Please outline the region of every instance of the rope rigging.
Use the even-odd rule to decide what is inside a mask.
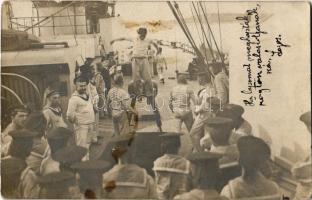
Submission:
[[[220,18],[219,3],[217,2],[218,16],[219,31],[220,42],[220,46],[221,52],[223,52],[222,43],[222,38],[221,29]]]
[[[224,61],[223,56],[222,56],[217,44],[213,33],[208,20],[206,13],[204,10],[203,5],[202,7],[202,2],[198,2],[198,3],[200,6],[202,10],[204,17],[205,20],[207,24],[208,28],[210,32],[215,45],[221,60],[221,61],[223,65],[221,66],[225,67],[224,65]]]
[[[178,16],[179,5],[175,2],[175,6],[172,5],[170,1],[167,1],[168,5],[172,12],[174,16],[178,22],[181,28],[188,40],[195,52],[199,60],[198,59],[200,66],[207,66],[206,65],[205,60],[202,54],[196,45],[196,44],[186,24],[182,14],[180,11]],[[203,67],[203,70],[208,72],[210,74],[206,67]],[[182,20],[183,18],[184,22],[183,24]]]
[[[197,47],[195,42],[189,30],[182,14],[179,8],[177,3],[175,1],[174,3],[175,7],[177,11],[177,14],[180,16],[178,16],[181,21],[182,24],[190,39],[192,43],[196,48],[197,49],[199,48]]]
[[[203,5],[202,6],[202,2],[197,2],[201,9],[208,28],[208,32],[209,32],[213,40],[216,47],[218,53],[221,60],[223,70],[227,73],[228,75],[227,70],[224,63],[224,58],[220,51],[215,38],[209,22],[208,19],[207,15],[206,6],[205,7],[205,11]],[[215,62],[215,60],[212,61]],[[220,31],[220,28],[219,29]],[[221,41],[221,38],[220,39]]]
[[[212,47],[209,42],[203,26],[199,13],[196,9],[194,2],[192,2],[192,4],[193,6],[198,19],[203,33],[207,44],[211,53],[212,59],[213,57],[213,63],[215,60],[214,53]],[[208,65],[208,61],[207,59],[207,63]]]
[[[202,53],[196,44],[196,43],[181,11],[177,2],[174,1],[173,4],[168,0],[168,5],[179,24],[181,28],[195,52],[198,58],[199,63],[198,63],[201,69],[207,72],[213,77],[213,75],[208,68],[208,57],[206,51],[206,43],[211,54],[212,60],[212,64],[217,62],[214,49],[212,45],[214,44],[218,55],[221,61],[223,70],[227,71],[224,62],[224,57],[222,51],[223,51],[222,46],[221,24],[220,15],[219,4],[218,7],[218,23],[219,27],[220,45],[220,49],[209,22],[207,15],[207,9],[205,3],[203,6],[202,2],[197,2],[197,6],[194,2],[192,2],[193,10],[191,6],[191,11],[193,19],[197,32],[200,41],[204,50],[204,56]],[[198,33],[200,32],[196,22],[196,17],[201,29],[202,34]],[[204,22],[207,26],[205,29]]]
[[[202,28],[202,37],[206,39],[207,44],[211,52],[211,55],[213,59],[213,63],[214,61],[215,63],[214,52],[211,46],[211,35],[209,31],[207,31],[209,35],[209,38],[207,39],[206,31],[205,30],[202,24],[202,18],[200,14],[199,13],[198,11],[198,15],[197,16],[200,24]],[[201,43],[203,44],[205,56],[207,61],[207,65],[209,64],[209,60],[208,60],[206,47],[204,41]],[[214,74],[210,71],[209,67],[208,70],[210,73],[211,80],[213,80],[212,83],[214,85],[215,85],[214,82]],[[196,11],[195,5],[193,1],[192,3],[195,10]],[[199,10],[199,6],[197,3],[197,10],[199,11],[200,9]],[[208,40],[209,39],[209,42]]]
[[[186,36],[189,41],[191,45],[194,49],[196,52],[197,53],[198,53],[198,49],[194,41],[194,39],[193,41],[190,34],[189,36],[189,31],[187,31],[185,26],[183,24],[175,9],[171,3],[172,2],[168,2],[169,6],[171,9],[173,13],[181,27]],[[177,4],[176,5],[177,7]]]
[[[203,43],[204,47],[205,53],[204,55],[207,63],[208,61],[208,60],[206,52],[206,47],[204,44],[204,36],[203,32],[200,34],[196,21],[194,13],[192,8],[190,5],[190,9],[192,13],[192,17],[194,22],[195,28],[196,26],[197,34],[199,35],[199,38],[202,45]],[[200,37],[200,35],[202,35],[202,37]]]
[[[192,7],[190,7],[191,12],[192,14],[192,18],[197,31],[197,34],[200,35],[200,34],[196,21],[194,13]],[[203,43],[203,38],[199,37],[201,43]]]

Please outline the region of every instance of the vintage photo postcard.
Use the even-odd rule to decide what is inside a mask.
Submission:
[[[37,0],[9,0],[1,2],[1,198],[6,199],[107,199],[260,200],[312,200],[311,128],[311,55],[310,3],[306,1],[121,1],[101,0],[97,1]]]

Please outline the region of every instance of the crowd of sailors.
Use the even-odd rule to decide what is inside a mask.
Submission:
[[[137,112],[133,104],[133,94],[137,95],[144,94],[151,106],[155,99],[155,86],[151,78],[148,51],[153,44],[161,56],[161,48],[145,38],[147,33],[146,29],[140,27],[137,39],[127,39],[134,42],[132,60],[132,81],[128,86],[128,91],[124,89],[124,79],[121,68],[113,65],[103,73],[103,66],[106,61],[83,66],[78,69],[74,80],[75,90],[69,100],[66,115],[61,108],[60,93],[57,89],[49,88],[45,91],[45,105],[41,111],[31,112],[26,106],[17,106],[11,109],[11,122],[1,134],[1,191],[3,196],[7,198],[73,199],[90,198],[115,199],[223,199],[262,199],[273,200],[282,198],[281,188],[272,178],[270,146],[260,138],[253,136],[251,124],[243,116],[245,110],[242,106],[229,103],[229,83],[227,74],[220,64],[211,65],[209,70],[213,75],[213,80],[207,71],[201,71],[196,74],[201,90],[196,93],[189,87],[187,74],[177,74],[177,85],[171,89],[168,102],[174,117],[175,132],[165,132],[159,131],[161,155],[153,163],[152,174],[134,162],[136,133]],[[91,158],[90,153],[90,145],[100,143],[99,126],[99,117],[109,115],[113,124],[113,137],[108,140],[112,143],[111,156],[115,160],[113,164],[105,160]],[[311,195],[311,155],[307,159],[295,165],[292,171],[294,177],[298,182],[297,189],[294,199],[309,199]],[[184,157],[178,153],[181,147],[181,137],[189,136],[193,148],[191,153]],[[234,164],[238,168],[239,174],[223,182],[222,171]],[[301,115],[300,119],[311,134],[311,110]],[[187,133],[182,130],[183,123],[186,127]],[[161,128],[160,119],[155,123]],[[125,40],[125,37],[111,41]],[[165,68],[166,64],[162,63],[160,68]],[[165,79],[161,72],[160,80]],[[159,111],[154,115],[160,115]],[[145,145],[149,145],[147,140]]]

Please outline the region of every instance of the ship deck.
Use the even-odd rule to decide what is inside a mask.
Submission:
[[[171,90],[176,84],[176,79],[171,79],[171,77],[174,77],[174,73],[168,70],[167,76],[165,80],[165,84],[159,83],[157,76],[154,76],[153,79],[158,85],[158,94],[156,98],[157,104],[159,107],[162,123],[162,128],[164,132],[174,132],[175,128],[173,125],[174,117],[168,106],[169,96]],[[93,145],[91,148],[90,156],[94,159],[98,158],[103,152],[109,140],[113,135],[113,128],[112,119],[106,116],[104,119],[99,119],[99,134],[101,137],[100,141],[101,145]],[[154,120],[150,119],[145,119],[141,116],[139,120],[137,132],[157,132],[158,130]],[[187,133],[186,127],[183,124],[182,131],[184,134],[182,138],[182,142],[181,155],[186,155],[191,149],[191,143]],[[192,89],[193,87],[196,94],[199,88],[197,81],[189,81],[188,83]],[[128,83],[131,81],[131,77],[125,76],[125,80],[124,89],[127,90]],[[152,112],[145,111],[139,111],[139,115],[150,114]],[[142,109],[145,104],[143,102],[138,104]]]

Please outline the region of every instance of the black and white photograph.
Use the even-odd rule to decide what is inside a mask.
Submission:
[[[7,0],[1,2],[1,199],[136,199],[199,200],[312,200],[311,108],[311,38],[310,19],[311,6],[309,1],[180,1],[40,0]]]

